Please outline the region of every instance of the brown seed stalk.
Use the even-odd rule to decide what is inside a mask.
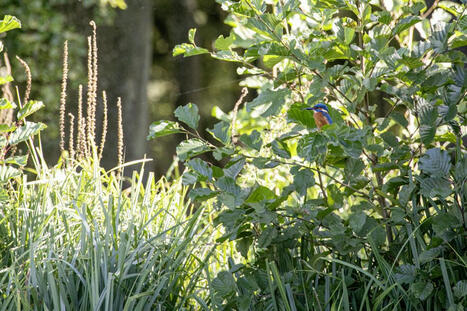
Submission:
[[[102,133],[100,145],[99,155],[99,159],[102,159],[103,152],[106,138],[107,130],[108,119],[107,102],[107,96],[105,91],[103,91],[103,114]]]
[[[63,152],[65,148],[65,123],[66,103],[68,71],[68,41],[65,41],[64,45],[63,60],[63,69],[61,89],[60,105],[59,114],[59,118],[60,140],[60,151]]]
[[[119,96],[117,102],[118,113],[118,117],[117,121],[118,125],[118,146],[117,144],[118,150],[118,165],[122,165],[123,163],[123,150],[124,146],[123,143],[123,129],[122,110],[122,106],[121,99]]]
[[[93,113],[93,75],[92,44],[92,40],[91,36],[88,36],[88,59],[87,63],[88,71],[87,94],[87,122],[86,126],[87,134],[87,141],[91,142],[91,146],[94,140],[92,128],[93,119],[92,121]]]
[[[68,113],[69,119],[70,117],[69,123],[70,121],[69,134],[69,150],[70,158],[73,159],[74,159],[75,154],[74,143],[74,120],[75,118],[73,114],[72,113]]]
[[[25,104],[29,101],[30,91],[31,93],[32,78],[31,71],[27,63],[18,56],[16,56],[16,57],[21,64],[25,69],[25,71],[27,75],[27,83],[26,90],[24,96],[24,104]]]
[[[77,131],[77,154],[78,158],[80,158],[84,157],[86,153],[85,151],[86,147],[85,130],[85,126],[86,122],[83,118],[82,110],[83,108],[83,87],[80,83],[78,93],[78,116],[77,123],[78,127]]]

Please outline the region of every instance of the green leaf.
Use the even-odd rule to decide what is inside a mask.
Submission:
[[[246,110],[250,113],[252,118],[255,118],[260,116],[267,117],[278,114],[282,108],[285,103],[286,99],[290,96],[291,92],[289,89],[278,89],[280,90],[265,89],[251,102],[246,104]]]
[[[198,158],[190,160],[187,164],[187,165],[199,174],[209,180],[212,179],[213,174],[213,170],[212,169],[208,164],[208,163]]]
[[[8,15],[5,15],[3,19],[3,20],[0,21],[0,33],[2,33],[13,29],[20,28],[21,28],[21,23],[16,17]]]
[[[421,192],[425,197],[429,197],[431,198],[439,196],[439,197],[444,198],[450,195],[452,191],[451,184],[447,179],[439,177],[430,177],[421,179],[420,184],[421,188]]]
[[[28,116],[32,114],[40,109],[45,106],[44,105],[43,102],[39,101],[33,101],[31,100],[26,104],[18,111],[17,116],[18,120],[22,120]]]
[[[405,264],[403,265],[402,265],[397,269],[398,271],[399,272],[395,273],[394,277],[396,281],[397,282],[401,284],[409,284],[415,281],[416,277],[416,270],[417,272],[415,265]]]
[[[425,263],[430,262],[438,258],[443,248],[441,247],[436,247],[428,250],[423,251],[419,256],[420,263]]]
[[[301,196],[305,196],[307,193],[308,188],[309,188],[315,185],[315,181],[314,174],[311,170],[303,169],[292,173],[294,178],[293,180],[293,184],[295,187],[297,191]]]
[[[361,211],[353,213],[352,213],[349,218],[349,224],[353,231],[358,234],[359,233],[360,233],[364,226],[366,222],[366,219],[367,217],[365,213]]]
[[[313,162],[319,159],[323,159],[326,155],[327,151],[327,140],[322,134],[316,133],[311,133],[313,134],[308,134],[301,138],[298,143],[298,155],[303,158],[310,162]]]
[[[403,31],[408,29],[412,26],[421,21],[422,19],[416,16],[409,16],[400,20],[395,26],[392,30],[392,34],[393,36],[397,35]]]
[[[16,108],[16,104],[9,101],[5,98],[0,98],[0,109],[12,109]]]
[[[207,130],[213,137],[219,141],[224,144],[229,144],[231,140],[230,131],[230,123],[224,121],[220,121],[214,125],[213,129],[207,129]]]
[[[293,122],[298,123],[308,128],[316,128],[316,124],[313,115],[313,111],[303,109],[306,107],[299,107],[298,105],[296,108],[294,104],[287,112],[287,116],[288,120]]]
[[[394,148],[396,148],[399,146],[399,142],[397,138],[392,132],[388,131],[385,132],[380,134],[381,138],[390,146]]]
[[[46,125],[42,123],[26,122],[24,125],[16,129],[10,136],[8,142],[11,145],[15,145],[28,139],[39,133],[39,132],[47,127]]]
[[[267,248],[277,236],[278,234],[277,230],[273,227],[268,227],[263,231],[258,239],[257,243],[257,247],[260,248]]]
[[[215,292],[221,296],[222,297],[226,297],[234,294],[236,289],[235,280],[232,275],[232,274],[226,271],[221,271],[213,281],[212,279],[211,285]]]
[[[17,127],[14,125],[10,125],[3,123],[4,124],[0,124],[0,133],[10,132],[14,131]]]
[[[199,201],[204,201],[214,197],[219,193],[216,191],[214,191],[208,188],[195,188],[190,191],[189,196],[192,200]]]
[[[206,143],[199,139],[194,138],[196,139],[191,139],[183,141],[177,146],[176,150],[177,156],[181,159],[179,160],[184,161],[190,158],[203,153],[207,152],[211,150],[206,144]]]
[[[260,151],[262,146],[263,141],[262,143],[261,135],[257,130],[253,130],[250,134],[242,134],[239,139],[243,143],[247,146],[258,151]]]
[[[19,176],[21,173],[21,171],[17,169],[10,166],[0,165],[0,184],[3,184],[7,182],[12,178]]]
[[[188,103],[190,104],[188,104],[184,106],[180,106],[175,110],[174,114],[177,119],[182,122],[183,122],[193,129],[197,128],[200,117],[198,111],[199,113],[199,110],[196,104]]]
[[[453,289],[454,290],[454,294],[457,298],[461,299],[466,296],[467,296],[467,280],[462,280],[457,282]]]
[[[0,85],[4,85],[5,84],[13,81],[14,80],[12,76],[11,75],[7,75],[5,76],[1,76],[0,79]],[[0,44],[0,53],[2,49],[1,41]]]
[[[195,45],[194,38],[195,40],[196,28],[191,28],[189,31],[188,38],[189,42],[193,44],[194,45]]]
[[[446,150],[441,150],[438,148],[434,148],[427,150],[425,154],[420,158],[419,163],[419,168],[426,173],[434,177],[442,177],[446,176],[449,172],[451,166],[449,154]]]
[[[16,156],[10,157],[0,162],[3,164],[12,164],[20,166],[25,166],[27,163],[28,157],[27,153],[26,155]]]
[[[216,40],[214,45],[216,50],[228,50],[232,48],[232,45],[235,40],[235,36],[236,35],[232,34],[226,38],[222,35],[219,36]]]
[[[161,121],[156,121],[151,124],[149,128],[149,135],[147,136],[147,140],[153,139],[155,138],[164,136],[177,133],[183,133],[178,123],[173,121],[163,120],[159,120]]]
[[[258,186],[251,192],[246,201],[248,203],[254,203],[259,202],[272,200],[276,199],[276,196],[273,191],[266,187],[262,186]]]
[[[194,46],[193,44],[183,43],[184,44],[177,45],[174,47],[173,52],[173,56],[183,55],[185,57],[195,56],[196,55],[207,54],[210,52],[206,49]]]
[[[426,145],[430,144],[433,140],[435,136],[437,127],[436,120],[437,122],[438,113],[437,108],[425,101],[421,101],[424,102],[420,106],[419,110],[420,122],[420,137],[422,142]]]
[[[410,287],[411,292],[413,293],[415,297],[423,301],[424,300],[428,298],[432,292],[434,288],[433,284],[431,282],[419,281],[420,282],[413,283]]]

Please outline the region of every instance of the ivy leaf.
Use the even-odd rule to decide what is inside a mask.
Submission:
[[[434,177],[442,177],[446,176],[449,172],[451,166],[450,159],[448,152],[444,149],[443,151],[438,148],[433,148],[428,150],[427,150],[425,154],[420,158],[419,163],[419,168],[426,173]]]
[[[177,133],[181,133],[183,132],[180,127],[180,126],[177,122],[165,120],[159,120],[161,121],[156,121],[151,124],[149,128],[149,135],[147,136],[147,140],[153,139],[155,138],[164,136]]]
[[[21,23],[16,17],[8,15],[5,15],[3,19],[3,20],[0,21],[0,33],[2,33],[13,29],[20,28],[21,28]]]
[[[203,153],[210,151],[210,149],[204,142],[199,139],[194,138],[196,139],[191,139],[183,141],[177,146],[176,150],[177,156],[181,159],[179,160],[184,161],[190,158]]]
[[[24,125],[16,129],[10,136],[8,142],[11,145],[15,145],[28,139],[39,133],[39,132],[47,127],[46,125],[42,123],[26,122]]]
[[[261,116],[263,117],[267,117],[278,114],[282,108],[285,103],[287,97],[290,96],[291,91],[288,89],[278,89],[280,90],[265,89],[251,102],[246,104],[246,108],[249,113],[251,113],[251,117],[254,118]]]
[[[44,105],[43,102],[39,101],[32,101],[32,100],[27,103],[18,111],[17,116],[18,120],[22,120],[28,116],[32,114],[40,109],[45,106]]]
[[[200,117],[199,114],[199,110],[196,104],[188,103],[188,104],[184,106],[180,106],[175,110],[174,114],[177,119],[182,122],[183,122],[193,129],[197,128]]]

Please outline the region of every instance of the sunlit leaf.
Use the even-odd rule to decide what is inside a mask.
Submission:
[[[196,104],[188,103],[190,104],[188,104],[184,106],[180,106],[175,110],[174,114],[177,119],[182,122],[183,122],[193,129],[195,129],[198,127],[198,123],[200,118],[199,114],[199,110]]]
[[[177,133],[181,133],[183,132],[177,122],[164,120],[159,120],[161,121],[156,121],[151,124],[149,128],[149,134],[147,137],[148,140],[168,135]]]

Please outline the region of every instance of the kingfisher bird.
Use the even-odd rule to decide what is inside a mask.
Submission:
[[[320,129],[325,125],[330,124],[334,123],[333,122],[329,114],[329,111],[326,105],[322,103],[319,103],[314,106],[309,108],[306,108],[306,110],[311,110],[315,111],[313,116],[318,129]]]

